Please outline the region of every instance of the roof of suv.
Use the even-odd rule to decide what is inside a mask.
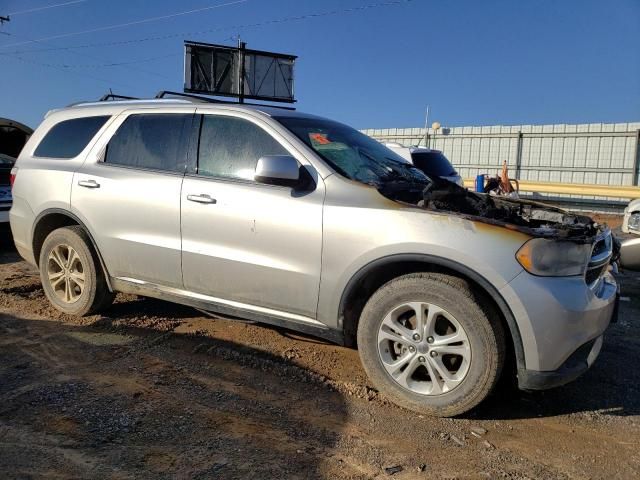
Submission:
[[[102,113],[109,114],[114,114],[125,110],[129,108],[135,108],[139,107],[148,108],[157,108],[193,106],[203,110],[230,110],[259,112],[266,115],[274,117],[279,116],[313,118],[322,118],[317,116],[293,110],[286,109],[275,106],[250,104],[242,104],[229,102],[211,103],[204,101],[192,101],[191,99],[173,98],[164,98],[160,99],[121,100],[107,101],[85,102],[77,103],[61,109],[52,110],[45,116],[62,111],[78,111],[86,109],[98,110]]]

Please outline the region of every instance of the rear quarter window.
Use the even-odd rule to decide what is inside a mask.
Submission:
[[[110,116],[94,116],[67,120],[60,122],[52,127],[47,133],[39,144],[34,153],[35,157],[42,157],[66,159],[73,158],[80,154],[102,126],[106,123]]]

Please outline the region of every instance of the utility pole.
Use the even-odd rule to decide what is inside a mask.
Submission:
[[[239,103],[244,103],[245,85],[245,77],[246,73],[245,68],[245,57],[246,43],[241,40],[240,35],[238,35],[239,61],[240,62],[239,69],[239,76],[240,76],[238,88],[239,92]]]
[[[428,142],[429,137],[428,134],[428,123],[429,119],[430,107],[428,104],[426,108],[425,123],[425,135],[424,133],[425,147],[427,148],[429,147]]]

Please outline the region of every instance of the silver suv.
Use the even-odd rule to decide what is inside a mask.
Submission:
[[[616,306],[617,286],[609,270],[613,242],[609,230],[584,217],[534,203],[511,201],[472,193],[445,180],[431,179],[378,142],[341,123],[285,109],[180,99],[84,103],[49,113],[24,148],[13,171],[13,205],[9,216],[16,246],[23,258],[39,268],[45,293],[54,306],[67,314],[87,315],[108,307],[117,292],[133,293],[298,330],[358,348],[364,368],[375,386],[395,403],[423,413],[449,417],[468,411],[490,394],[502,372],[517,372],[520,389],[542,389],[564,384],[586,371],[596,358]]]

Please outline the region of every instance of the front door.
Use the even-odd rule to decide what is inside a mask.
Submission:
[[[252,179],[258,159],[266,155],[290,155],[293,150],[263,121],[239,114],[229,115],[203,115],[199,146],[197,175],[186,175],[182,190],[182,259],[184,284],[186,289],[224,300],[239,308],[264,308],[314,318],[316,313],[320,276],[324,187],[320,178],[314,188],[302,193],[288,187],[259,184]]]

